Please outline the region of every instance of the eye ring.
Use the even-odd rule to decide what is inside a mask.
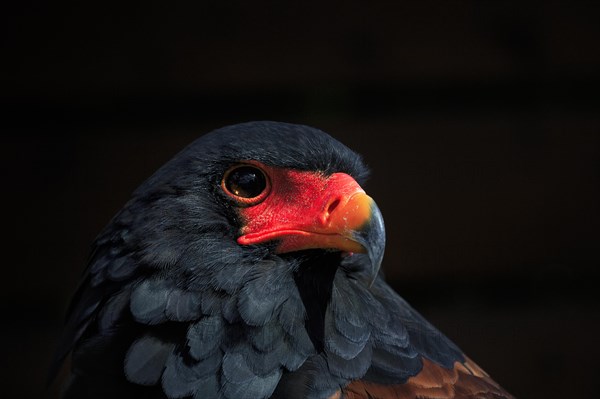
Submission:
[[[250,206],[255,205],[263,201],[269,194],[271,190],[271,184],[268,176],[263,169],[253,164],[248,164],[244,163],[235,165],[228,169],[225,173],[221,182],[221,188],[227,195],[235,200],[239,204],[245,206]]]

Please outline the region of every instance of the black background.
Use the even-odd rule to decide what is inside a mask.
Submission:
[[[600,389],[598,370],[600,318],[596,288],[600,262],[600,22],[598,2],[436,0],[381,2],[288,2],[198,1],[191,5],[152,1],[112,4],[95,1],[67,3],[23,1],[3,7],[0,105],[2,110],[2,225],[4,232],[0,307],[2,318],[0,359],[5,389],[11,397],[43,397],[45,375],[67,303],[82,270],[91,241],[139,183],[193,139],[217,127],[242,121],[268,119],[308,124],[325,130],[362,154],[374,173],[366,189],[377,200],[386,220],[388,239],[384,269],[395,288],[504,386],[520,398],[594,397]]]

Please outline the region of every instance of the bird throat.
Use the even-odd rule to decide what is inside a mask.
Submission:
[[[306,313],[305,327],[312,342],[318,352],[324,351],[324,332],[326,311],[331,299],[332,289],[334,277],[342,259],[340,252],[335,252],[320,250],[301,251],[303,256],[300,265],[294,274],[294,279],[304,305]]]

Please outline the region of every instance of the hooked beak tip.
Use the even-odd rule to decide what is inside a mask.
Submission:
[[[370,216],[366,222],[359,229],[355,230],[352,234],[353,239],[364,247],[370,261],[371,267],[369,274],[371,279],[370,286],[373,284],[379,272],[384,255],[385,245],[385,228],[383,218],[381,213],[375,202],[371,200],[370,209]]]

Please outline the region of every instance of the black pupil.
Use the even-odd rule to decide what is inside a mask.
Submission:
[[[242,166],[230,172],[225,183],[227,189],[232,193],[240,197],[247,198],[252,198],[261,194],[266,187],[266,179],[263,173],[259,169],[248,166]]]

